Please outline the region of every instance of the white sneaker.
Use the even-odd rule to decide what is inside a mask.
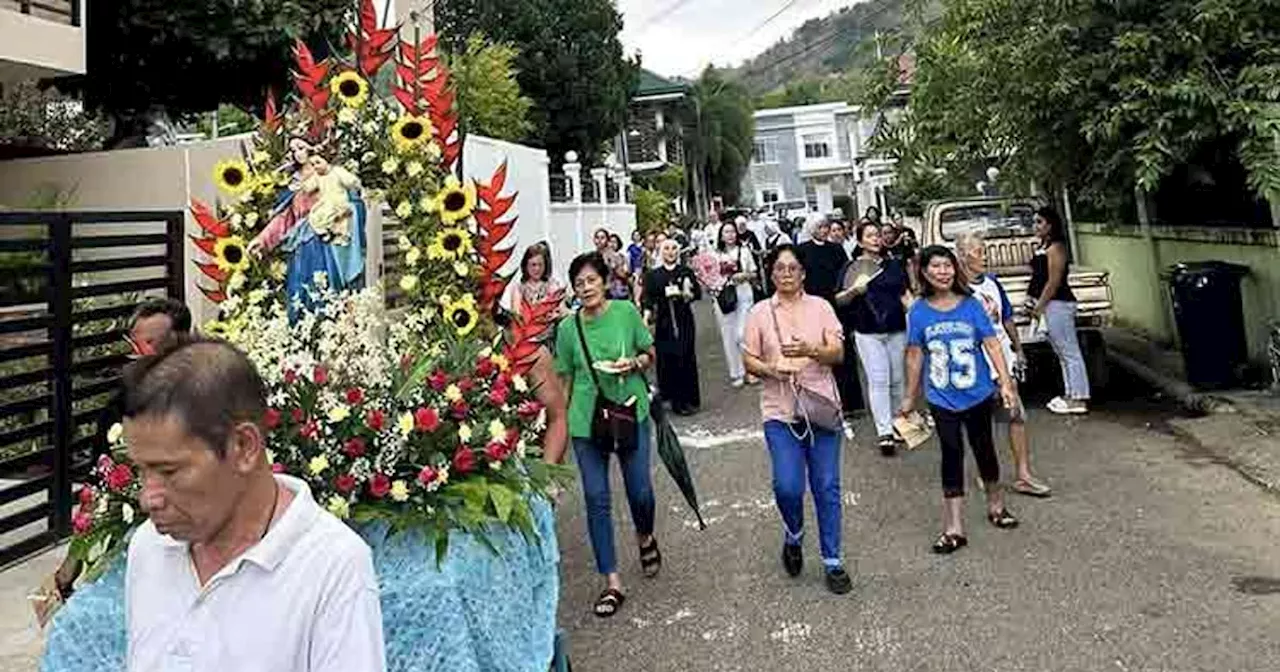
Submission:
[[[742,388],[744,385],[744,379],[733,379],[731,382],[731,386],[734,388]]]
[[[1054,413],[1062,415],[1077,414],[1088,414],[1088,408],[1086,402],[1068,400],[1060,396],[1058,396],[1049,401],[1045,408]]]

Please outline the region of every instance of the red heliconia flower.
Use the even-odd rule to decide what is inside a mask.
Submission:
[[[291,409],[291,418],[294,423],[301,423],[305,419],[305,415],[304,411],[300,408]]]
[[[358,483],[354,475],[348,473],[337,476],[334,481],[334,486],[337,491],[343,494],[347,494],[356,489]]]
[[[294,384],[297,380],[297,374],[295,370],[291,369],[286,369],[284,372],[284,382],[289,385]]]
[[[272,464],[272,473],[280,474],[285,472],[285,468],[283,464],[277,462]]]
[[[503,442],[495,441],[488,444],[485,449],[485,455],[488,461],[493,462],[501,462],[507,458],[510,453],[510,448]]]
[[[280,424],[282,416],[280,410],[273,408],[269,408],[265,411],[262,422],[265,428],[270,431],[276,429]]]
[[[441,370],[435,370],[428,378],[428,382],[431,388],[437,392],[441,392],[445,390],[448,385],[448,376]]]
[[[128,486],[133,480],[134,476],[130,467],[125,464],[115,464],[107,474],[106,479],[106,483],[109,489],[117,492]]]
[[[322,386],[327,384],[329,380],[329,373],[325,367],[321,366],[316,366],[313,371],[312,381],[317,385]]]
[[[385,426],[385,415],[382,410],[374,409],[369,412],[366,417],[366,424],[373,432],[381,432]]]
[[[370,481],[368,488],[371,495],[375,498],[381,499],[388,495],[390,491],[392,482],[389,476],[382,473],[375,473]]]
[[[500,386],[496,386],[489,392],[488,397],[489,401],[495,406],[500,407],[505,405],[509,398],[509,388]]]
[[[73,515],[72,520],[73,532],[78,535],[83,535],[89,532],[92,527],[92,517],[87,510],[83,509],[78,511]]]
[[[352,459],[356,459],[365,455],[367,450],[367,445],[364,439],[360,437],[353,437],[344,444],[343,451],[346,456]]]
[[[470,408],[466,401],[462,399],[460,399],[450,404],[450,411],[453,417],[457,420],[462,420],[466,418],[469,412]]]
[[[314,439],[318,436],[319,430],[317,423],[313,420],[307,420],[299,431],[301,436],[308,439]]]
[[[364,394],[362,390],[358,388],[349,388],[345,394],[347,403],[351,405],[357,405],[363,403],[364,398]]]
[[[466,474],[474,469],[476,462],[475,456],[471,449],[465,446],[460,446],[455,453],[452,459],[452,465],[455,472],[459,474]]]
[[[516,409],[517,414],[524,420],[528,421],[537,417],[541,412],[543,408],[543,404],[535,400],[526,400],[518,405]]]
[[[439,415],[433,408],[421,407],[415,411],[414,416],[415,427],[418,431],[430,433],[436,431],[440,425],[440,420]]]
[[[81,487],[78,493],[78,500],[81,506],[88,508],[91,507],[95,497],[95,493],[92,487],[85,485]]]
[[[496,370],[496,366],[490,357],[482,357],[477,360],[475,374],[482,379],[488,379]]]
[[[429,465],[423,467],[417,477],[418,482],[425,488],[435,481],[439,473],[432,467]]]

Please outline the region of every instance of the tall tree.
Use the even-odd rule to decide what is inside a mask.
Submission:
[[[87,3],[87,75],[58,84],[83,91],[86,104],[113,117],[116,123],[109,145],[134,144],[144,137],[150,121],[157,116],[180,117],[216,109],[222,102],[251,110],[261,105],[268,87],[282,92],[288,86],[292,47],[299,38],[307,43],[319,59],[326,54],[328,44],[337,44],[356,3],[351,0],[118,0]]]
[[[435,4],[436,25],[451,52],[460,53],[468,36],[477,31],[496,41],[512,44],[520,52],[515,62],[520,89],[534,101],[530,116],[534,128],[526,139],[547,149],[553,161],[560,161],[566,151],[575,150],[587,161],[596,161],[605,151],[607,143],[621,132],[625,122],[629,95],[638,74],[638,65],[625,58],[618,36],[623,22],[612,0],[444,0]]]
[[[692,184],[695,194],[719,195],[728,203],[735,203],[738,199],[741,182],[750,164],[754,141],[754,111],[750,94],[742,84],[728,80],[713,67],[708,67],[692,87],[684,108],[681,126],[685,132],[685,150],[693,167]],[[707,203],[699,203],[699,208],[705,208]]]
[[[466,132],[509,141],[522,140],[533,128],[529,115],[533,102],[521,92],[514,67],[519,51],[510,44],[491,42],[480,33],[469,36],[463,51],[448,55],[446,59],[457,94],[460,120]]]

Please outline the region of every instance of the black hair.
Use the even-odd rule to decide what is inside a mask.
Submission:
[[[1056,209],[1050,206],[1044,206],[1036,209],[1035,214],[1043,218],[1049,224],[1049,243],[1060,242],[1066,243],[1067,238],[1065,228],[1062,218]]]
[[[726,251],[726,246],[724,242],[723,233],[726,226],[732,227],[737,236],[737,225],[732,221],[722,221],[717,231],[716,244],[716,249],[721,252]],[[741,245],[742,241],[738,239],[738,244]]]
[[[879,208],[875,206],[870,206],[866,208],[864,213],[864,217],[872,220],[878,222],[882,218],[882,214]],[[870,214],[873,212],[875,213],[874,217]]]
[[[782,254],[786,253],[790,253],[804,271],[805,263],[797,245],[790,243],[784,243],[770,249],[766,254],[763,261],[765,277],[771,278],[773,269],[776,263]]]
[[[267,388],[256,368],[244,353],[225,341],[203,338],[183,338],[175,345],[162,353],[142,358],[126,367],[123,377],[124,399],[123,416],[129,418],[173,416],[180,420],[188,433],[204,441],[220,458],[225,457],[228,439],[237,424],[246,422],[259,423],[267,410]]]
[[[964,274],[954,253],[950,248],[939,245],[932,245],[923,249],[919,254],[916,272],[918,281],[922,294],[926,299],[936,293],[926,274],[927,269],[931,261],[937,257],[944,257],[950,261],[955,271],[952,282],[951,291],[957,295],[968,296],[972,292],[965,282]]]
[[[543,280],[549,280],[552,276],[552,260],[549,247],[545,242],[540,242],[532,245],[527,248],[523,256],[520,264],[521,278],[521,282],[526,282],[530,279],[528,273],[528,264],[535,256],[540,256],[544,263]]]
[[[575,281],[582,271],[589,267],[596,271],[603,281],[607,282],[611,275],[609,268],[603,256],[597,252],[589,252],[577,256],[572,261],[569,268],[569,284],[571,288],[576,285]]]
[[[133,312],[130,323],[134,324],[139,320],[158,315],[165,315],[170,318],[172,331],[179,334],[185,334],[191,332],[192,322],[191,313],[187,306],[179,300],[171,298],[148,298],[138,305]]]
[[[624,244],[621,238],[618,234],[614,233],[610,233],[609,236],[610,243],[614,244],[617,252],[621,252],[625,249]]]
[[[863,218],[858,224],[855,229],[855,240],[860,248],[865,229],[869,227],[875,227],[879,229],[880,225],[874,221],[868,218]]]

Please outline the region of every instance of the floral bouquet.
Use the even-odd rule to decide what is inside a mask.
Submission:
[[[694,255],[690,260],[689,265],[699,283],[712,294],[718,294],[727,283],[727,277],[722,274],[720,262],[716,255],[708,251],[704,250]]]
[[[419,529],[434,543],[437,560],[444,557],[452,530],[483,536],[495,524],[534,534],[529,498],[546,494],[567,472],[538,460],[547,417],[528,376],[561,295],[525,307],[507,332],[498,331],[489,314],[509,281],[497,271],[510,259],[513,197],[503,195],[507,169],[501,166],[486,185],[460,180],[453,172],[462,148],[452,88],[431,36],[417,43],[400,41],[398,28],[378,29],[371,0],[364,0],[348,38],[351,59],[316,62],[302,43],[296,47],[296,98],[283,112],[269,95],[258,133],[239,158],[219,163],[214,178],[227,200],[216,207],[193,201],[192,213],[203,234],[193,242],[209,259],[196,267],[211,285],[201,290],[220,307],[220,316],[205,329],[245,350],[267,383],[269,409],[262,421],[274,470],[304,478],[318,502],[337,516],[355,522],[386,520],[394,530]],[[146,516],[136,501],[139,487],[116,430],[113,456],[103,459],[79,494],[72,553],[95,571],[101,570]],[[364,202],[386,201],[400,221],[403,310],[387,312],[381,287],[362,287]],[[370,82],[393,59],[395,68],[394,101],[373,97]],[[308,246],[336,261],[339,273],[308,272],[301,255]]]

